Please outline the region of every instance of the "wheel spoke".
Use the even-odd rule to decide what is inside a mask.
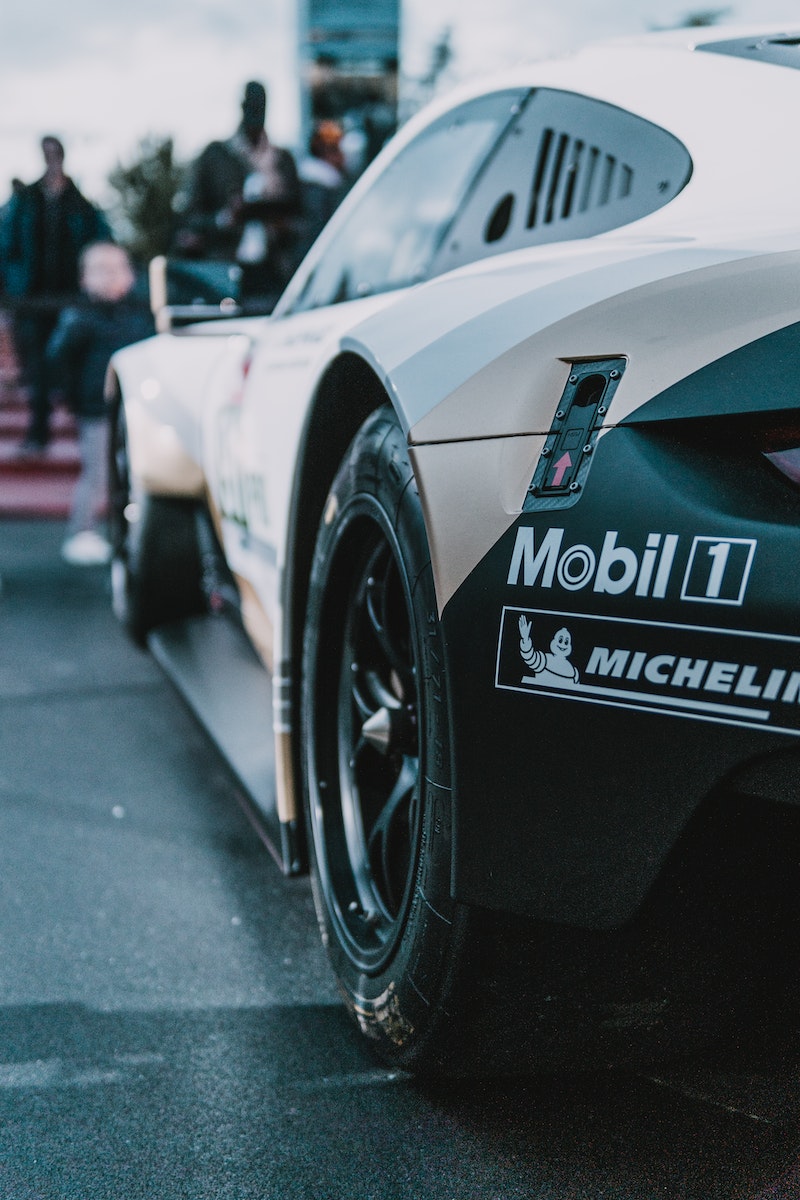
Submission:
[[[377,569],[366,581],[366,610],[372,635],[389,668],[400,682],[404,690],[411,682],[412,674],[409,658],[407,614],[403,605],[398,604],[397,589],[398,582],[396,568],[390,557],[379,579]],[[388,558],[388,547],[385,552]]]
[[[374,669],[362,670],[358,664],[352,664],[352,691],[353,699],[362,722],[381,708],[395,708],[400,706],[401,697],[397,695],[391,679],[388,685],[384,682],[380,672]]]
[[[394,786],[370,832],[368,842],[369,857],[378,888],[390,914],[395,915],[402,899],[402,889],[405,883],[405,874],[410,856],[409,833],[409,824],[411,805],[418,774],[418,760],[407,757],[402,760],[402,765]]]
[[[349,692],[349,716],[340,710],[341,753],[349,747],[348,782],[341,799],[352,873],[362,910],[373,912],[377,908],[390,923],[397,914],[402,903],[411,856],[409,816],[419,768],[416,753],[415,691],[408,615],[400,577],[389,543],[381,536],[364,557],[360,575],[355,579],[341,667],[343,695]],[[365,725],[382,712],[393,734],[382,747],[362,733]]]

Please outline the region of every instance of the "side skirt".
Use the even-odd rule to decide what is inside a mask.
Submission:
[[[281,821],[277,813],[274,741],[272,718],[272,681],[240,627],[222,615],[204,615],[161,626],[148,636],[149,649],[218,748],[241,786],[248,815],[284,874],[300,873],[296,823]]]

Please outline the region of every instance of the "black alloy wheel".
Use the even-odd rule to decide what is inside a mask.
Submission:
[[[320,638],[329,643],[319,650],[317,706],[331,715],[327,721],[318,720],[317,786],[324,795],[315,824],[326,891],[339,938],[357,968],[374,971],[391,955],[407,911],[419,838],[419,755],[417,670],[409,609],[408,582],[389,530],[384,527],[381,512],[365,500],[352,504],[330,577],[330,604]]]
[[[362,426],[334,482],[320,527],[312,570],[303,664],[303,733],[306,803],[315,901],[323,935],[342,992],[353,1017],[384,1061],[424,1071],[438,1060],[437,1032],[451,989],[461,945],[462,919],[450,897],[451,809],[449,726],[444,656],[424,522],[402,432],[392,411],[382,408]]]

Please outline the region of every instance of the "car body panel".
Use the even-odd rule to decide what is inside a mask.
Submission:
[[[161,335],[117,352],[112,360],[110,390],[119,389],[124,399],[128,425],[131,468],[138,485],[153,494],[200,494],[204,485],[200,416],[209,378],[230,353],[234,333],[229,326],[219,325],[205,336],[194,330],[181,335]],[[241,350],[245,343],[237,339]]]
[[[690,48],[711,33],[686,32],[581,51],[565,61],[517,68],[490,82],[470,85],[411,121],[358,183],[310,252],[271,318],[200,326],[121,351],[113,366],[128,415],[133,475],[146,492],[205,497],[239,590],[245,627],[272,675],[280,820],[297,822],[297,699],[304,637],[304,594],[315,537],[336,468],[369,407],[391,402],[406,434],[429,541],[452,698],[455,863],[452,892],[461,901],[599,928],[626,922],[638,910],[691,815],[720,781],[742,778],[785,802],[797,773],[752,765],[796,756],[797,574],[784,566],[800,560],[797,495],[754,448],[731,446],[719,422],[798,413],[791,382],[800,312],[800,231],[795,211],[800,169],[788,150],[789,116],[800,98],[800,71]],[[382,173],[438,119],[495,87],[536,100],[536,88],[557,89],[635,113],[686,146],[692,174],[668,203],[620,228],[502,253],[502,241],[474,249],[479,260],[405,288],[304,311],[308,283]],[[558,413],[575,401],[575,380],[595,378],[610,389],[579,449],[585,457],[574,489],[548,492],[547,456],[559,442]],[[444,237],[436,270],[456,249]]]
[[[520,329],[536,329],[536,315],[559,310],[549,288],[535,294],[535,311],[524,294],[514,314],[512,304],[505,304],[502,322],[492,308],[465,328],[459,327],[426,352],[389,366],[399,410],[409,415],[403,396],[424,397],[446,368],[437,365],[439,358],[449,365],[450,374],[467,369],[468,380],[451,392],[409,429],[412,446],[430,445],[430,451],[415,456],[426,513],[441,609],[522,507],[541,449],[541,440],[549,431],[573,362],[624,356],[628,363],[605,422],[605,428],[641,417],[654,420],[656,410],[646,408],[653,398],[730,353],[800,319],[797,284],[800,259],[796,250],[779,255],[749,255],[629,288],[556,320],[526,338],[519,338]],[[446,502],[457,490],[458,479],[470,479],[472,502],[464,507]],[[728,402],[728,412],[748,411],[753,389]],[[474,359],[495,353],[499,337],[513,345],[494,355],[487,366],[474,367]],[[498,438],[506,440],[502,460],[497,447],[475,445]],[[484,349],[498,326],[503,330],[489,350]],[[454,441],[462,447],[446,453],[444,444]],[[694,404],[684,413],[699,415]],[[461,365],[469,354],[473,360],[466,368]],[[417,299],[416,312],[427,311]],[[782,403],[792,405],[791,392]]]
[[[785,631],[796,627],[799,502],[782,481],[759,477],[758,465],[734,454],[715,471],[709,487],[703,450],[688,454],[649,430],[617,427],[602,439],[580,503],[567,510],[523,514],[451,599],[442,616],[454,673],[468,660],[463,687],[455,692],[453,725],[457,738],[460,855],[456,890],[464,898],[492,905],[515,896],[523,909],[553,920],[621,922],[634,914],[686,820],[711,789],[746,762],[763,762],[772,752],[798,760],[800,641]],[[501,780],[493,792],[491,837],[478,821],[486,803],[481,776]],[[521,654],[520,616],[532,625],[531,643],[545,654],[540,662]],[[570,634],[571,652],[554,660],[550,644],[560,628]],[[492,712],[492,738],[482,735],[487,710]],[[714,579],[714,564],[724,558],[724,571]],[[521,836],[527,860],[516,851]]]

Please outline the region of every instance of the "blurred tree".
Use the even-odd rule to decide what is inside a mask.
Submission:
[[[423,74],[414,76],[405,75],[399,108],[399,123],[402,124],[425,104],[429,102],[444,83],[446,86],[448,73],[456,58],[453,31],[452,27],[448,26],[441,29],[436,39],[429,48],[428,66]]]
[[[656,24],[649,27],[654,31],[665,31],[682,28],[696,28],[712,26],[727,18],[732,11],[730,7],[723,8],[698,10],[687,14],[673,25],[666,25]]]
[[[175,161],[173,141],[170,137],[160,138],[151,136],[139,142],[139,156],[128,165],[118,164],[109,175],[109,183],[118,197],[109,214],[119,240],[139,264],[145,264],[156,255],[167,253],[172,237],[177,199],[184,181],[187,167]]]
[[[454,60],[453,31],[451,27],[445,27],[440,33],[437,39],[431,48],[429,68],[420,81],[423,87],[431,94],[435,92],[440,79]]]
[[[679,27],[686,28],[710,26],[716,24],[730,14],[730,8],[702,10],[693,13],[687,14],[680,23]]]

